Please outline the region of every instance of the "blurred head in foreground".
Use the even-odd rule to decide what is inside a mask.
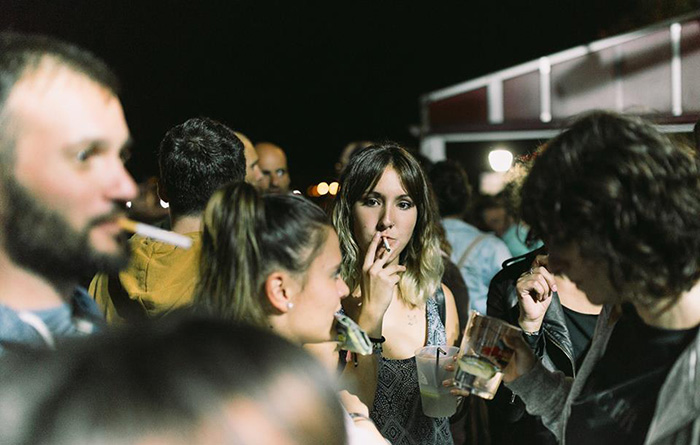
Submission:
[[[7,444],[263,444],[345,444],[345,433],[341,408],[324,369],[300,349],[276,335],[250,327],[198,318],[136,328],[70,344],[56,353],[17,357],[4,363],[0,379],[0,443]]]

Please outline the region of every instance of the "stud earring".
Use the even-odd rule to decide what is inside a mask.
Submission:
[[[295,305],[291,302],[287,302],[287,307],[288,309],[292,309],[294,306]]]

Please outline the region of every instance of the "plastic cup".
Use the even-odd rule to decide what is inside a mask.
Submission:
[[[503,370],[509,362],[513,354],[513,350],[505,345],[503,338],[514,333],[522,333],[521,329],[496,318],[486,316],[472,310],[462,341],[455,378],[455,385],[460,388],[469,390],[471,394],[488,400],[493,399],[502,380]]]
[[[448,417],[453,415],[457,408],[457,397],[449,393],[451,388],[442,387],[443,381],[454,377],[454,371],[445,370],[446,365],[453,363],[460,349],[453,346],[427,346],[417,350],[415,354],[420,392],[423,412],[427,417]]]

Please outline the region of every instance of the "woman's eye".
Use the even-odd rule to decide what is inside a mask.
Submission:
[[[369,206],[376,206],[380,204],[379,200],[378,200],[374,198],[368,198],[364,200],[364,205]]]
[[[398,205],[400,209],[405,210],[412,208],[414,205],[412,202],[408,201],[400,201]]]

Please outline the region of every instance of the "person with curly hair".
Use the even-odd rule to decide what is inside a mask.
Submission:
[[[341,273],[351,291],[350,296],[342,301],[344,311],[367,331],[370,337],[383,342],[381,357],[358,357],[357,365],[363,372],[358,395],[371,408],[370,415],[384,436],[394,444],[413,444],[418,443],[453,444],[448,418],[430,418],[423,414],[419,391],[415,355],[416,350],[426,345],[452,345],[457,338],[459,322],[453,296],[449,289],[441,284],[443,266],[437,229],[437,215],[430,187],[418,162],[406,150],[395,144],[381,144],[364,148],[351,158],[342,175],[340,192],[334,203],[332,219],[338,233],[342,254]],[[440,318],[435,296],[442,292],[445,298],[446,316],[444,325]]]
[[[577,120],[570,128],[554,139],[536,161],[522,189],[522,213],[525,221],[550,250],[547,263],[524,274],[540,274],[542,279],[528,280],[531,288],[519,295],[532,323],[546,312],[554,289],[547,275],[564,274],[584,292],[593,304],[604,304],[590,349],[574,380],[559,372],[548,372],[520,336],[507,339],[516,352],[503,377],[510,388],[525,401],[529,413],[540,416],[562,444],[596,443],[601,444],[700,444],[700,369],[697,365],[700,348],[700,217],[700,161],[695,153],[672,142],[643,120],[607,112],[594,112]]]

